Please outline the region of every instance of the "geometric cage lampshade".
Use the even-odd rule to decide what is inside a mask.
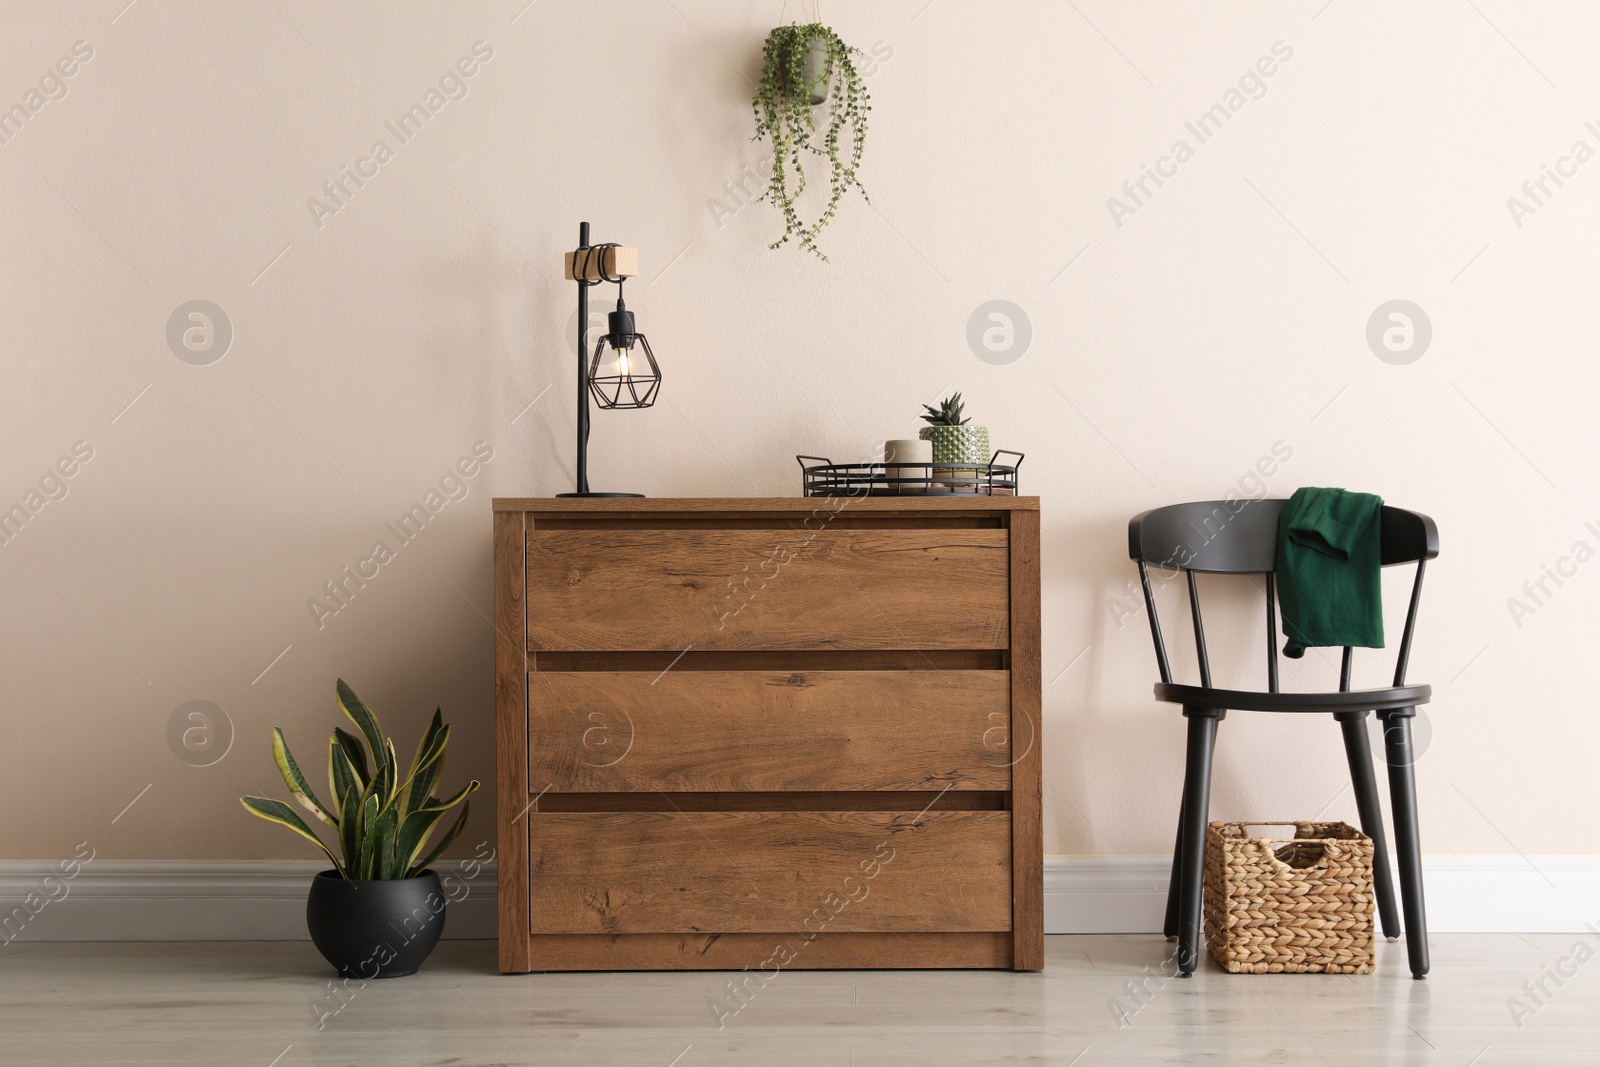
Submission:
[[[606,409],[650,407],[654,402],[661,383],[661,374],[647,339],[642,333],[631,332],[632,314],[623,309],[619,298],[619,311],[610,313],[613,329],[597,341],[588,377],[592,395],[600,407]],[[618,315],[625,315],[629,330],[618,331]]]

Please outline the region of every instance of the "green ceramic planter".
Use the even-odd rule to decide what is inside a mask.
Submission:
[[[931,425],[920,428],[919,438],[932,442],[934,464],[988,464],[992,455],[987,428],[982,426],[964,425]],[[933,473],[961,477],[974,477],[976,473],[974,467],[936,466]]]

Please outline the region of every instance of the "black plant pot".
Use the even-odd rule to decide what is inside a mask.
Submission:
[[[446,904],[437,875],[430,870],[414,878],[391,880],[346,880],[333,869],[319,873],[314,879],[307,900],[307,923],[311,938],[323,956],[345,977],[363,979],[399,977],[414,974],[436,945],[444,928]]]

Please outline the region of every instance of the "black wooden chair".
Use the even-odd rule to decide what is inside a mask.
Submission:
[[[1411,723],[1416,707],[1431,700],[1431,686],[1405,683],[1425,563],[1438,555],[1437,527],[1427,516],[1391,507],[1382,508],[1382,565],[1417,564],[1391,688],[1350,691],[1352,648],[1343,648],[1339,692],[1287,693],[1279,692],[1274,569],[1278,521],[1285,499],[1189,502],[1148,511],[1130,520],[1129,555],[1137,562],[1161,680],[1155,687],[1156,699],[1182,705],[1187,722],[1186,772],[1163,933],[1179,940],[1178,966],[1186,978],[1197,965],[1201,932],[1202,882],[1212,762],[1217,726],[1228,710],[1297,713],[1331,713],[1341,727],[1362,829],[1375,843],[1375,890],[1383,934],[1392,940],[1400,935],[1394,887],[1367,731],[1367,716],[1375,711],[1383,723],[1409,963],[1415,979],[1427,975],[1429,961],[1414,778]],[[1264,575],[1267,619],[1267,692],[1213,689],[1195,573]],[[1154,566],[1172,578],[1186,576],[1201,685],[1174,684],[1153,596],[1150,569]]]

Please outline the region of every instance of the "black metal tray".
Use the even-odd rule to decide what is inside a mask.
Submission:
[[[985,495],[1016,495],[1019,491],[1018,471],[1025,454],[998,449],[988,463],[959,465],[950,461],[918,463],[904,461],[836,464],[826,457],[798,455],[804,496]],[[1012,461],[1000,463],[1000,456],[1015,457]]]

